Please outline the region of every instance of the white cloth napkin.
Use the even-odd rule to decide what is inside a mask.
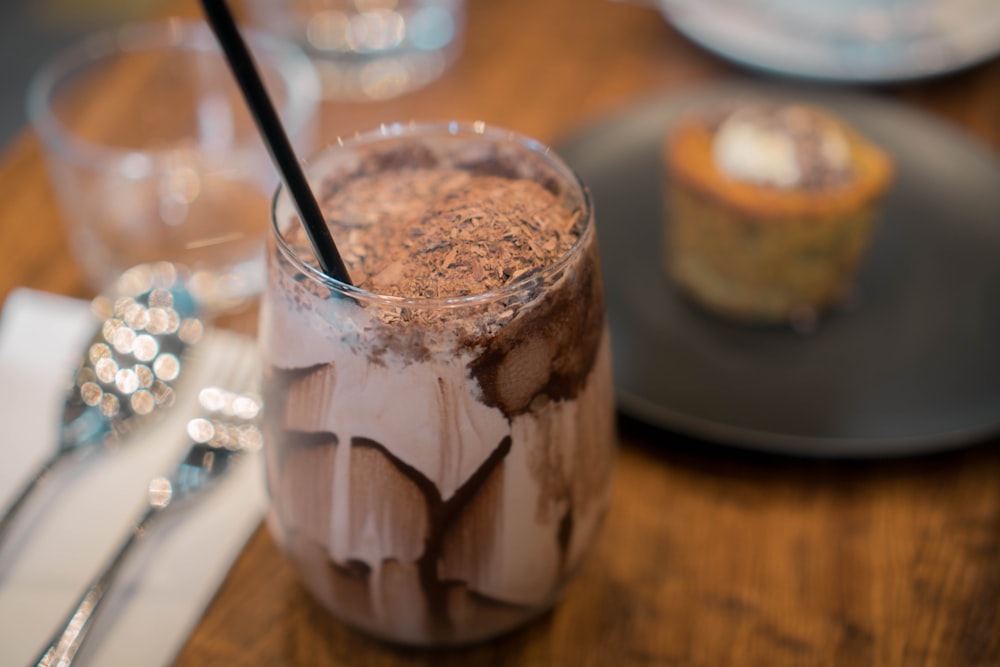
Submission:
[[[199,345],[178,390],[178,401],[165,419],[146,429],[119,450],[90,456],[82,465],[59,469],[32,499],[6,542],[0,545],[0,665],[25,665],[33,661],[145,506],[148,480],[169,473],[187,446],[185,423],[196,414],[196,389],[216,383],[236,357],[258,364],[252,340],[229,332],[211,331]],[[245,543],[260,522],[266,507],[261,458],[257,454],[242,462],[232,476],[173,519],[159,524],[136,546],[76,662],[81,665],[152,667],[171,664]],[[85,302],[19,288],[8,297],[0,317],[0,507],[6,505],[37,464],[53,451],[64,393],[78,358],[97,324]]]

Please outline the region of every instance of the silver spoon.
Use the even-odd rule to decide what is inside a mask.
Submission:
[[[121,274],[113,294],[96,298],[93,305],[104,320],[84,351],[64,403],[56,450],[35,471],[0,515],[0,546],[31,495],[56,467],[69,459],[79,459],[96,450],[115,447],[138,425],[153,418],[174,403],[174,387],[181,374],[185,352],[203,333],[198,304],[188,289],[188,273],[183,267],[162,262],[137,266]]]
[[[190,420],[187,433],[194,441],[169,478],[159,477],[152,480],[148,488],[148,506],[108,563],[98,574],[79,600],[60,630],[56,632],[35,663],[36,667],[69,667],[83,644],[99,606],[120,570],[128,553],[140,538],[145,535],[155,520],[183,506],[222,479],[241,455],[260,448],[263,439],[255,421],[261,406],[257,398],[217,388],[208,388],[199,393],[199,401],[210,416]],[[253,379],[244,377],[244,384]]]

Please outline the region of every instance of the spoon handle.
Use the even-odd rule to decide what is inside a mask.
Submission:
[[[101,603],[120,571],[130,550],[145,533],[149,523],[159,511],[159,507],[150,507],[121,544],[115,553],[90,584],[66,619],[61,629],[55,632],[47,646],[33,664],[37,667],[68,667],[72,664],[88,633]]]
[[[1,545],[15,522],[16,517],[38,485],[43,481],[69,451],[64,449],[59,449],[36,469],[31,477],[19,490],[12,501],[4,508],[0,520],[0,545]]]

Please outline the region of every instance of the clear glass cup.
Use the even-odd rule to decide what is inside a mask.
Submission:
[[[95,35],[55,56],[34,77],[27,96],[29,117],[42,145],[73,252],[95,290],[108,286],[126,267],[166,259],[188,265],[194,271],[194,288],[209,307],[225,308],[259,292],[264,283],[263,248],[268,223],[267,202],[279,180],[231,73],[207,24],[174,20],[129,26]],[[300,150],[312,150],[320,85],[311,61],[294,45],[253,33],[247,39],[291,138]]]
[[[246,0],[247,16],[251,25],[297,43],[312,58],[321,78],[325,99],[372,100],[387,99],[425,86],[439,77],[454,63],[461,51],[465,27],[465,0]]]
[[[264,364],[266,466],[271,505],[268,524],[308,590],[339,619],[377,637],[406,644],[436,646],[476,642],[517,627],[554,604],[591,546],[607,507],[616,444],[609,342],[592,206],[588,191],[556,155],[530,138],[479,125],[396,125],[350,139],[321,153],[307,169],[355,283],[379,282],[386,274],[407,275],[423,285],[424,269],[441,264],[443,275],[430,277],[417,297],[347,285],[322,274],[316,266],[285,191],[278,190],[267,256],[268,280],[261,302],[260,342]],[[471,184],[456,189],[439,216],[434,209],[400,227],[408,258],[422,258],[419,271],[392,262],[375,274],[359,275],[367,250],[356,225],[379,225],[408,205],[407,197],[434,199],[435,183],[487,176],[494,202],[544,190],[556,217],[572,231],[565,250],[543,265],[532,259],[530,244],[512,231],[511,214],[527,225],[538,219],[515,203],[493,219],[480,200],[466,201]],[[462,266],[500,272],[494,258],[508,251],[525,253],[525,268],[500,287],[442,295],[450,274]],[[463,221],[478,215],[497,222],[473,245],[459,247],[444,240],[467,232]],[[334,212],[330,197],[341,197]]]

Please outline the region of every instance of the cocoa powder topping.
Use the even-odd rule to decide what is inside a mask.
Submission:
[[[582,227],[578,212],[572,215],[550,190],[531,180],[477,174],[458,168],[429,168],[417,166],[358,176],[334,188],[326,188],[327,198],[321,203],[349,271],[358,287],[382,294],[411,298],[434,298],[464,296],[495,290],[527,274],[551,265],[568,252],[578,238]],[[305,251],[307,244],[300,230],[293,228],[287,240]]]

